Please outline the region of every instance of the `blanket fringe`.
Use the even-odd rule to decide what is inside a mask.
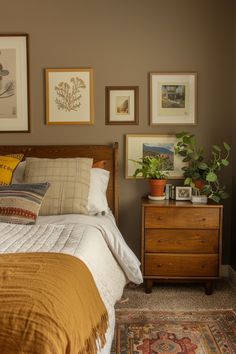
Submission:
[[[101,317],[100,321],[99,322],[96,327],[93,327],[90,337],[86,339],[83,349],[82,349],[77,353],[80,354],[97,354],[98,349],[97,344],[97,340],[99,340],[100,345],[99,349],[103,348],[106,342],[105,334],[108,328],[108,315],[106,311]]]

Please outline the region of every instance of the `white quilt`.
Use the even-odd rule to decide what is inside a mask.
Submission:
[[[126,244],[115,223],[112,215],[106,216],[88,216],[73,214],[74,215],[51,216],[39,217],[37,225],[19,225],[0,223],[0,253],[31,252],[54,252],[70,254],[83,260],[90,270],[94,278],[109,315],[110,327],[107,333],[107,343],[104,349],[99,353],[104,354],[110,353],[110,349],[114,328],[114,303],[121,297],[126,280],[126,278],[138,284],[142,282],[142,276],[139,268],[140,263],[136,257]]]

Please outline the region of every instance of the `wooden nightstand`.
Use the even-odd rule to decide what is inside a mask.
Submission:
[[[221,254],[222,224],[223,206],[218,204],[195,205],[188,201],[176,201],[168,200],[153,202],[146,198],[142,198],[142,226],[141,249],[141,258],[142,270],[145,281],[145,292],[149,294],[152,290],[153,281],[203,281],[205,284],[206,294],[211,294],[213,289],[213,279],[219,279],[220,274]]]

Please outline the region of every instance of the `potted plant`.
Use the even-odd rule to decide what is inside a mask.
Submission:
[[[141,176],[149,180],[150,190],[150,195],[154,197],[164,197],[164,191],[168,175],[167,169],[169,164],[169,157],[162,154],[158,154],[153,156],[145,156],[137,160],[131,160],[140,166],[135,170],[133,177]]]
[[[195,135],[190,133],[183,132],[175,135],[179,140],[174,151],[183,157],[183,161],[188,164],[182,168],[184,172],[184,178],[185,176],[184,184],[199,189],[201,193],[207,195],[207,197],[218,203],[221,199],[225,199],[229,196],[226,191],[226,187],[222,185],[219,178],[219,174],[222,169],[223,168],[229,165],[229,156],[231,148],[228,144],[224,142],[222,147],[215,145],[212,146],[211,156],[208,161],[204,156],[204,152],[203,148],[198,146]]]

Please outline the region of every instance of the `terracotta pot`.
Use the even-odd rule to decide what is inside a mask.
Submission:
[[[200,179],[198,180],[194,180],[195,186],[195,188],[197,188],[201,191],[204,187],[206,183],[205,182],[205,181]]]
[[[167,181],[165,180],[151,179],[149,180],[150,190],[150,195],[153,196],[159,197],[164,195],[164,191],[166,184]]]

